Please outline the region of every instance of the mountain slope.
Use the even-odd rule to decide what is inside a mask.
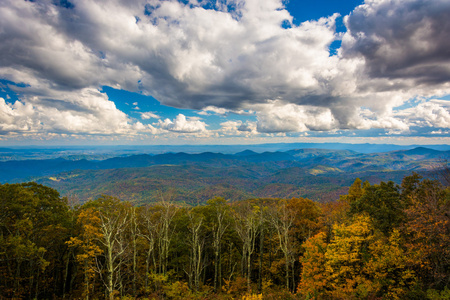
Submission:
[[[227,154],[208,152],[197,154],[190,154],[181,152],[155,155],[144,154],[112,158],[100,161],[90,160],[66,160],[61,158],[49,160],[28,160],[0,162],[0,182],[19,182],[33,180],[55,188],[65,195],[72,196],[76,195],[82,201],[98,197],[103,193],[139,203],[153,201],[163,193],[169,193],[174,200],[195,203],[203,202],[212,197],[221,195],[227,199],[238,200],[254,197],[307,197],[323,201],[335,199],[342,188],[350,185],[357,177],[374,183],[391,180],[400,183],[402,178],[413,171],[426,172],[434,170],[439,160],[450,156],[450,151],[439,151],[421,147],[419,148],[381,153],[365,154],[347,150],[314,149],[314,148],[258,153],[249,150],[234,154]]]

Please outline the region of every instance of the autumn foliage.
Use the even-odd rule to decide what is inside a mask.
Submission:
[[[322,203],[303,198],[282,199],[262,198],[230,203],[223,198],[213,198],[203,205],[193,207],[171,202],[170,194],[161,194],[161,202],[145,206],[136,206],[113,197],[105,196],[83,203],[61,197],[55,190],[33,183],[0,185],[0,299],[267,299],[448,299],[450,282],[450,190],[435,180],[423,179],[417,174],[405,177],[401,186],[388,182],[372,185],[358,179],[339,200]]]

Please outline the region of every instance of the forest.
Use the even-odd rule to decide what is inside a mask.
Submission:
[[[32,182],[0,185],[0,299],[450,299],[450,192],[448,175],[439,180],[423,178],[417,173],[404,177],[400,186],[391,181],[372,184],[357,178],[345,194],[336,201],[321,203],[304,198],[279,199],[261,198],[230,202],[220,197],[211,198],[206,204],[194,206],[172,201],[170,192],[160,193],[160,202],[139,206],[107,195],[82,203],[73,197],[62,197],[55,189]]]

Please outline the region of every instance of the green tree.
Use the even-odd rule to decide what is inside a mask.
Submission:
[[[399,188],[394,182],[390,181],[386,183],[382,182],[378,185],[366,186],[361,197],[350,203],[350,212],[353,216],[358,214],[365,213],[369,215],[373,221],[373,225],[387,236],[392,230],[400,225],[405,219],[404,210],[405,204],[402,200]]]
[[[0,281],[0,296],[8,298],[23,297],[39,297],[43,295],[50,296],[61,292],[57,287],[62,284],[62,278],[54,276],[64,269],[64,253],[68,250],[64,243],[68,232],[69,207],[65,198],[61,198],[56,190],[31,182],[29,183],[0,185],[0,271],[2,275]]]

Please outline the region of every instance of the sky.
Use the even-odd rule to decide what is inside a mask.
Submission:
[[[384,0],[346,1],[324,0],[309,1],[253,0],[1,0],[0,5],[0,145],[93,145],[240,144],[283,142],[327,142],[417,144],[450,144],[450,0]]]

